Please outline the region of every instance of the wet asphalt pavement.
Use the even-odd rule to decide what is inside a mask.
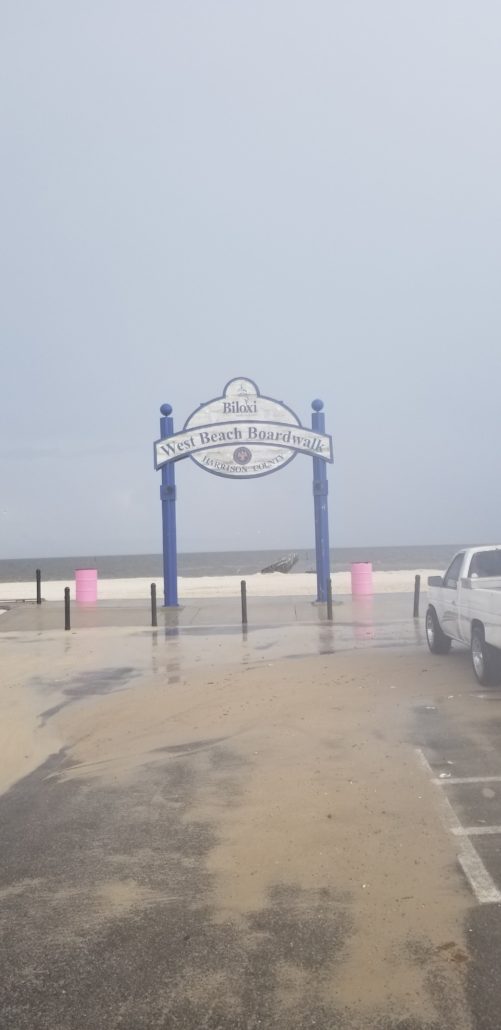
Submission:
[[[62,784],[49,776],[65,766],[62,754],[14,788],[1,802],[3,876],[1,953],[2,1028],[21,1030],[92,1030],[100,1028],[232,1028],[291,1026],[280,1019],[274,990],[277,965],[291,957],[307,971],[318,971],[342,946],[350,927],[344,906],[321,891],[312,893],[276,888],[263,912],[253,914],[241,931],[215,924],[207,904],[208,881],[202,863],[213,843],[208,827],[184,824],[183,815],[195,788],[189,762],[182,759],[168,769],[145,772],[132,791],[86,791],[74,782]],[[94,887],[113,862],[118,876],[133,876],[142,896],[140,912],[117,907],[113,917],[95,910]],[[337,1014],[318,1011],[312,996],[310,1026],[329,1026]],[[219,979],[224,987],[225,1003],[206,1005]],[[212,762],[231,765],[231,756],[215,748]],[[234,994],[234,1011],[226,1000]]]
[[[352,930],[349,897],[326,890],[310,891],[278,886],[272,890],[262,911],[247,916],[240,926],[215,922],[208,900],[210,883],[203,864],[214,842],[209,827],[185,822],[183,817],[197,790],[196,777],[186,754],[170,766],[144,770],[132,789],[86,790],[80,781],[61,782],[58,776],[69,762],[62,753],[18,784],[0,800],[2,890],[0,913],[0,1004],[2,1030],[146,1030],[153,1027],[168,1030],[302,1030],[306,1028],[351,1030],[452,1030],[438,973],[428,987],[443,1021],[424,1022],[374,1013],[363,1020],[334,1005],[319,1005],[315,989],[316,980],[342,956]],[[499,1026],[499,990],[493,977],[500,952],[493,951],[493,940],[499,945],[499,912],[473,911],[472,951],[475,956],[470,977],[470,998],[477,1015],[476,1028],[490,1030]],[[298,1014],[283,1009],[277,985],[284,964],[292,964],[305,978]],[[110,877],[113,868],[119,881],[134,880],[134,897],[102,897],[102,909],[96,903],[95,885]],[[227,775],[228,804],[232,804],[232,752],[215,745],[211,762]],[[428,954],[412,958],[427,963]]]
[[[170,749],[169,762],[142,766],[130,783],[88,785],[84,779],[64,779],[73,759],[63,749],[0,797],[0,1030],[288,1030],[456,1030],[439,973],[429,975],[428,986],[438,1017],[431,1021],[375,1012],[355,1016],[342,1005],[319,1003],[316,986],[342,957],[353,928],[349,896],[326,889],[310,890],[277,885],[270,892],[263,909],[241,917],[240,925],[215,919],[206,860],[216,842],[210,823],[187,819],[200,786],[196,753],[203,744],[224,805],[238,805],[239,765],[242,759],[223,738],[211,738]],[[445,702],[423,697],[412,712],[408,745],[416,752],[416,777],[423,776],[422,753],[440,807],[443,794],[461,827],[478,829],[470,838],[492,884],[501,892],[501,688],[477,688],[465,654],[458,651],[443,660],[426,655],[426,662],[444,662],[444,675],[452,686]],[[453,956],[462,967],[471,1030],[501,1030],[501,904],[480,903],[470,884],[471,900],[465,927],[469,956],[457,950]],[[76,677],[63,702],[43,710],[48,721],[65,705],[80,701],[86,694],[120,689],[135,672],[126,665],[97,677]],[[300,974],[303,987],[297,1008],[285,1005],[278,987],[288,966]],[[413,955],[413,961],[427,963],[428,955]],[[444,818],[443,834],[452,832]]]
[[[450,823],[452,817],[454,831],[473,829],[477,832],[465,835],[465,839],[472,844],[481,862],[479,882],[474,874],[472,892],[474,903],[468,917],[466,931],[471,959],[467,968],[467,992],[474,1030],[498,1030],[501,1026],[501,980],[499,973],[501,966],[501,686],[482,688],[475,682],[467,653],[457,648],[443,660],[444,667],[450,675],[451,693],[444,705],[435,705],[432,700],[415,708],[415,743],[423,752],[434,780],[439,806],[445,804],[444,824]],[[500,897],[498,902],[476,903],[475,886],[481,889],[484,884],[482,867]]]

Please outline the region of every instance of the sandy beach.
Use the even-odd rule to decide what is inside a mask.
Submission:
[[[259,573],[245,576],[249,597],[314,597],[316,593],[316,575],[302,573],[285,575],[278,573],[263,575]],[[178,590],[180,599],[215,597],[239,597],[241,576],[207,576],[203,577],[179,577]],[[98,585],[98,596],[103,600],[136,600],[149,598],[151,582],[155,582],[160,597],[163,589],[162,578],[137,577],[125,579],[100,579]],[[426,588],[428,575],[440,574],[440,570],[429,569],[376,572],[373,576],[374,593],[411,592],[414,588],[415,574],[420,573],[422,588]],[[0,584],[0,600],[31,598],[35,596],[35,582],[5,582]],[[65,587],[70,586],[71,596],[75,595],[74,581],[43,581],[41,594],[45,600],[60,600],[63,596]],[[348,571],[332,575],[333,594],[346,595],[351,594],[351,580]]]

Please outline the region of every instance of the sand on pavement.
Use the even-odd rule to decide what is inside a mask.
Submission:
[[[440,695],[448,688],[420,650],[368,650],[269,661],[267,645],[209,638],[186,641],[119,629],[81,632],[67,640],[62,633],[13,635],[4,641],[4,675],[0,696],[4,752],[0,783],[14,837],[21,802],[26,824],[51,792],[46,819],[65,819],[52,831],[61,844],[60,861],[44,875],[50,832],[23,874],[6,847],[6,890],[13,905],[26,895],[30,907],[16,925],[16,934],[29,936],[30,964],[68,962],[82,937],[102,941],[112,927],[142,927],[145,949],[153,947],[147,921],[166,905],[180,906],[181,923],[198,910],[215,955],[228,953],[227,940],[245,968],[224,957],[209,969],[207,954],[191,954],[168,975],[169,955],[163,956],[163,979],[149,1011],[130,998],[136,1027],[160,1026],[158,1011],[171,1012],[172,1025],[198,1026],[201,1011],[219,1012],[220,1026],[252,1026],[246,1004],[256,1013],[263,1004],[264,1026],[303,1027],[306,1012],[318,1011],[318,1026],[343,1016],[343,1027],[386,1026],[390,1017],[420,1020],[415,1026],[468,1027],[461,970],[467,947],[462,926],[471,899],[455,863],[454,841],[444,833],[429,783],[416,761],[410,728],[413,704],[426,692]],[[262,990],[250,1003],[243,990],[246,964],[259,962],[262,949]],[[31,931],[37,905],[57,918],[54,936]],[[66,1025],[87,1028],[93,1020],[80,1000],[80,1021]],[[39,1027],[33,1012],[25,1024],[18,1011],[16,1027]],[[173,874],[157,854],[169,855],[176,849]],[[82,859],[81,881],[74,881],[74,853]],[[96,821],[90,842],[85,826]],[[117,799],[110,817],[109,797]]]

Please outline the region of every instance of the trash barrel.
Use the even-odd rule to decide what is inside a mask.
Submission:
[[[76,601],[83,604],[92,604],[97,602],[97,569],[77,569],[75,573]]]
[[[357,562],[351,564],[351,585],[353,597],[366,597],[373,595],[372,570],[372,562]]]

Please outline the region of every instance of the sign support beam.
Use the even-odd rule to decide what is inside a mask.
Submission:
[[[328,509],[328,489],[327,470],[325,461],[313,456],[313,486],[315,529],[316,567],[317,581],[317,601],[323,603],[327,602],[328,594],[328,582],[330,575],[330,559]],[[316,399],[312,402],[312,428],[315,432],[325,434],[325,415],[323,411],[323,401]]]
[[[163,554],[164,607],[178,607],[177,568],[176,498],[175,471],[175,463],[171,462],[162,467],[162,480],[160,490],[162,506]],[[162,438],[168,438],[174,435],[174,424],[171,405],[164,403],[161,407],[160,432]]]

